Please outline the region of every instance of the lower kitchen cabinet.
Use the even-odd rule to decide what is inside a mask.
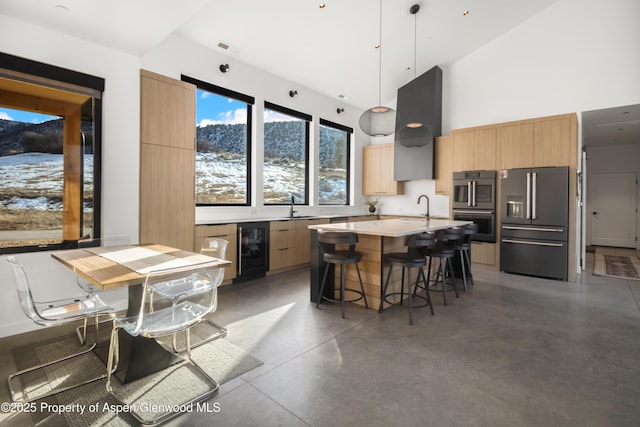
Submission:
[[[210,237],[220,238],[228,241],[228,244],[226,252],[226,259],[232,262],[231,266],[226,267],[223,282],[225,284],[236,277],[237,273],[237,256],[238,252],[237,243],[237,225],[235,224],[213,225],[203,225],[195,227],[195,251],[199,251],[205,238]]]
[[[496,243],[475,242],[471,242],[471,259],[472,263],[485,264],[485,265],[496,266]]]
[[[309,220],[295,219],[294,220],[274,221],[270,222],[270,271],[285,269],[309,263],[311,255],[310,248],[310,243],[311,235],[308,226],[318,224],[325,224],[330,221],[327,219],[313,219]]]

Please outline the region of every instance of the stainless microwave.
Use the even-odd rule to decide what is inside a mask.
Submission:
[[[496,171],[489,171],[484,170],[480,171],[453,172],[453,179],[452,209],[486,209],[493,210],[496,206]]]

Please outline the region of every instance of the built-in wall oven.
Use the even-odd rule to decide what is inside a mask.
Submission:
[[[490,210],[472,209],[467,210],[457,209],[453,209],[452,212],[453,220],[467,221],[471,221],[478,225],[478,232],[471,237],[473,241],[491,242],[496,243],[496,220],[495,209]]]
[[[472,236],[472,240],[486,242],[496,243],[496,171],[481,170],[483,171],[475,171],[453,172],[452,218],[456,220],[471,221],[478,225],[478,233]]]
[[[483,171],[475,171],[453,172],[453,192],[452,209],[466,209],[470,208],[495,210],[496,204],[496,171],[481,170]]]
[[[238,268],[237,277],[232,281],[235,283],[254,278],[265,276],[269,267],[269,222],[248,222],[238,224]]]

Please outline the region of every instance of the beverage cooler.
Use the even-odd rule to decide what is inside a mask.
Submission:
[[[506,272],[558,279],[567,280],[568,275],[569,167],[546,167],[542,168],[511,169],[500,171],[501,192],[501,210],[500,269]]]

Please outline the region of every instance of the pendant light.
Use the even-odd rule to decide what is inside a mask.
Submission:
[[[359,126],[363,132],[370,136],[388,136],[395,132],[395,112],[392,108],[381,105],[381,85],[382,55],[382,0],[380,0],[380,7],[379,44],[376,46],[379,50],[379,66],[378,105],[367,110],[362,114],[359,120]]]

